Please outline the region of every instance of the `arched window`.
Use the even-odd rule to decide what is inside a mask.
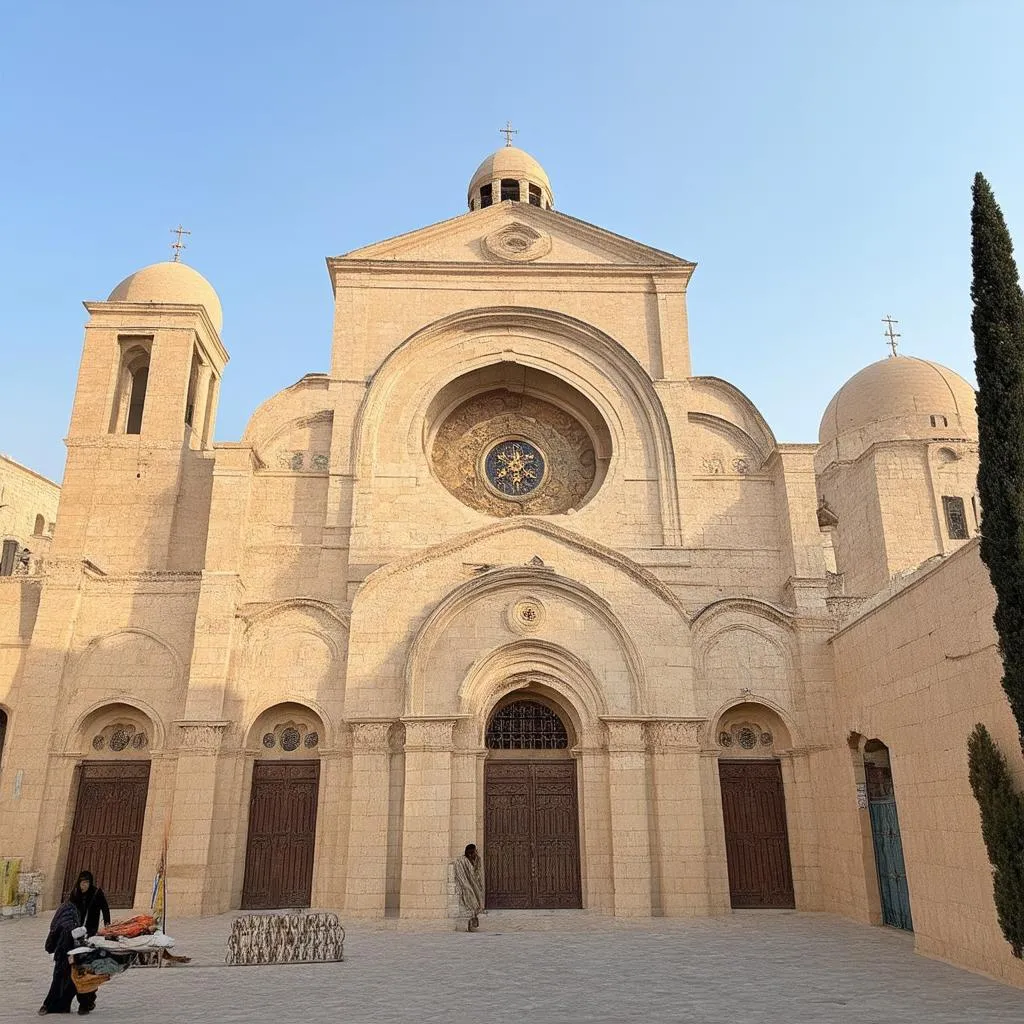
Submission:
[[[38,536],[44,534],[45,530],[45,517],[41,514],[37,514],[35,518],[33,534]]]
[[[542,204],[542,195],[540,187],[531,183],[528,187],[529,195],[529,204],[540,208]]]
[[[0,707],[0,766],[2,766],[2,762],[8,721],[8,717],[6,712]]]
[[[126,428],[126,434],[140,434],[141,430],[148,380],[149,363],[147,362],[131,370],[131,386]]]
[[[525,749],[565,749],[569,745],[567,732],[559,716],[549,707],[534,700],[520,700],[502,706],[492,717],[486,733],[486,747],[490,749],[520,750]]]
[[[504,201],[510,200],[515,201],[520,201],[520,188],[519,181],[515,179],[501,179],[500,185],[501,189],[501,200]]]
[[[492,186],[490,183],[482,185],[480,189],[480,204],[481,208],[489,207],[492,203],[493,199],[492,194]]]

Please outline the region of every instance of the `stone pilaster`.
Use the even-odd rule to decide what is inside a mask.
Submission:
[[[608,732],[609,766],[609,795],[611,811],[612,859],[615,915],[620,916],[647,916],[651,914],[651,857],[648,808],[647,755],[643,721],[634,719],[604,719]]]
[[[186,916],[199,915],[219,909],[210,904],[208,868],[215,826],[216,788],[218,755],[229,723],[221,720],[204,719],[200,720],[184,720],[174,723],[178,752],[167,866],[168,886],[173,892],[178,912]]]
[[[442,719],[406,719],[404,821],[401,898],[400,911],[402,917],[427,918],[444,917],[447,906],[447,866],[451,856],[452,768],[453,733],[456,718]]]
[[[657,873],[658,912],[667,916],[707,914],[708,910],[704,864],[706,844],[700,773],[700,747],[704,726],[702,721],[690,719],[650,721],[645,728],[650,751],[652,786],[651,799],[655,825],[656,844],[652,862]]]
[[[385,908],[388,830],[390,746],[389,737],[393,724],[391,720],[352,721],[351,788],[345,909],[352,917],[383,917]]]

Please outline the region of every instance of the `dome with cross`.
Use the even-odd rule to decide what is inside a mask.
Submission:
[[[108,297],[108,301],[197,305],[203,306],[218,333],[222,330],[223,318],[221,304],[214,288],[200,273],[182,262],[166,261],[147,266],[130,275],[117,285]]]
[[[503,201],[519,201],[546,209],[554,208],[554,199],[549,178],[540,163],[528,153],[511,144],[511,136],[516,130],[508,126],[502,130],[506,135],[506,145],[498,149],[482,162],[473,175],[468,188],[468,206],[473,211]]]

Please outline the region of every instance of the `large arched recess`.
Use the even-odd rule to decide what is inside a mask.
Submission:
[[[353,599],[345,714],[354,719],[398,718],[406,714],[456,716],[468,713],[459,694],[463,685],[496,652],[523,641],[568,650],[588,665],[601,686],[609,714],[691,717],[695,703],[689,627],[685,612],[675,595],[652,574],[623,555],[544,519],[500,520],[386,566],[371,574]],[[516,609],[522,601],[531,602],[537,610],[530,623],[516,622]]]
[[[438,320],[411,335],[392,352],[374,375],[357,417],[350,465],[357,478],[356,509],[373,519],[372,508],[357,509],[360,502],[372,505],[372,499],[359,486],[373,479],[377,467],[404,467],[430,481],[424,454],[424,427],[431,401],[441,389],[468,372],[501,362],[515,363],[551,374],[579,391],[600,411],[612,438],[612,457],[604,487],[590,507],[614,498],[615,483],[629,477],[657,482],[656,514],[660,517],[660,543],[673,546],[680,543],[679,511],[672,440],[667,418],[650,376],[622,345],[590,324],[570,316],[538,308],[505,306],[470,309]]]

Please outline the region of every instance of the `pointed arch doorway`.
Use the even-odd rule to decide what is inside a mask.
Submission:
[[[494,909],[577,909],[581,907],[579,816],[576,762],[569,754],[570,732],[555,703],[537,694],[518,690],[500,702],[492,713],[486,732],[487,756],[484,783],[484,847],[487,908]]]

